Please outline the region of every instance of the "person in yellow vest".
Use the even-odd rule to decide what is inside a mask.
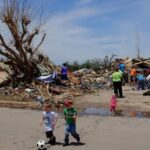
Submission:
[[[124,98],[122,90],[122,82],[123,76],[121,72],[120,72],[118,68],[116,68],[114,73],[112,74],[112,78],[114,89],[114,93],[115,93],[117,97],[122,98]]]

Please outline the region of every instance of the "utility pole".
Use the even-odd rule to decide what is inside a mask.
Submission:
[[[139,45],[140,41],[140,37],[137,31],[136,34],[136,46],[137,54],[137,58],[140,59],[141,58],[140,55],[140,46]]]

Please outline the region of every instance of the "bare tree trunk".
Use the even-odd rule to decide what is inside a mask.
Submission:
[[[41,27],[41,23],[32,25],[31,27],[31,23],[33,22],[32,17],[32,13],[33,11],[28,2],[27,1],[29,0],[3,0],[2,6],[1,8],[0,17],[1,21],[5,24],[9,31],[11,35],[8,41],[0,32],[0,55],[1,55],[11,62],[10,65],[12,66],[12,70],[14,66],[17,67],[18,73],[22,73],[23,74],[23,78],[28,82],[30,82],[34,79],[36,70],[36,65],[33,64],[34,58],[34,56],[39,49],[39,48],[42,44],[45,38],[46,34],[44,32],[41,39],[37,45],[33,45],[33,41],[40,33]]]

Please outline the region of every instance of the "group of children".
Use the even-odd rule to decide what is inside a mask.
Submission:
[[[64,103],[64,105],[65,107],[63,112],[64,114],[66,124],[65,125],[65,133],[64,142],[63,146],[67,146],[69,143],[69,133],[76,139],[77,143],[80,143],[80,137],[78,133],[76,131],[76,127],[77,111],[73,106],[73,102],[70,100],[66,100]],[[49,141],[45,143],[48,144],[54,145],[56,142],[56,138],[53,133],[56,123],[58,119],[58,114],[53,111],[52,110],[51,105],[49,103],[45,103],[44,105],[44,109],[41,123],[41,126],[44,122],[45,128],[46,137],[50,140]],[[113,94],[110,101],[110,110],[114,115],[115,111],[117,102],[116,94]]]
[[[76,139],[79,144],[80,142],[80,137],[78,133],[76,131],[76,126],[77,110],[72,106],[73,104],[74,103],[70,100],[66,100],[64,103],[65,108],[64,109],[64,114],[66,123],[65,126],[65,135],[64,142],[63,146],[67,146],[69,143],[69,133]],[[50,140],[49,141],[45,143],[48,144],[54,145],[56,142],[56,138],[53,133],[55,126],[56,123],[58,119],[58,114],[52,111],[51,105],[49,103],[45,103],[44,105],[44,109],[41,123],[41,126],[44,122],[45,128],[46,137]]]

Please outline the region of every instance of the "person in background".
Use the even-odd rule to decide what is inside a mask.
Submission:
[[[61,79],[64,80],[68,80],[68,68],[66,63],[64,63],[61,68]]]
[[[122,71],[124,75],[125,69],[126,68],[124,63],[121,62],[118,67],[118,69]]]
[[[131,86],[133,83],[134,85],[136,81],[136,77],[137,73],[135,67],[133,66],[130,71],[130,82]]]
[[[126,79],[125,74],[125,69],[126,67],[124,63],[120,62],[119,66],[118,67],[119,70],[122,74],[122,85],[125,85],[125,77]]]
[[[146,84],[148,89],[150,89],[150,72],[149,74],[146,78]]]
[[[122,90],[122,79],[123,77],[118,68],[116,68],[114,73],[112,74],[112,78],[114,90],[114,94],[115,93],[117,97],[122,98],[124,98]]]
[[[138,73],[136,77],[137,79],[137,90],[141,90],[139,89],[144,90],[145,90],[145,77],[142,71]]]

